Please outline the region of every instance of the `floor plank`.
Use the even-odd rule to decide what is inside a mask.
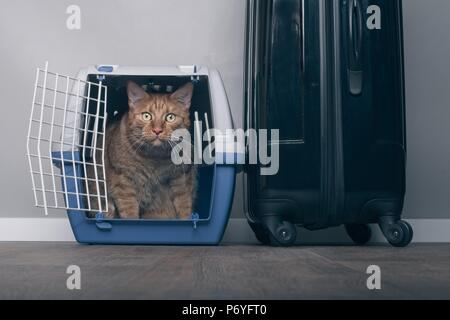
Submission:
[[[313,247],[275,248],[256,246],[225,245],[218,247],[85,246],[69,243],[0,243],[0,299],[7,299],[395,299],[417,299],[450,298],[450,245],[417,245],[404,249],[395,249],[387,246],[369,247]],[[66,268],[70,265],[79,265],[82,272],[82,291],[69,291],[66,287]],[[367,289],[366,284],[367,277],[366,270],[369,265],[379,265],[382,270],[382,290],[374,292]]]

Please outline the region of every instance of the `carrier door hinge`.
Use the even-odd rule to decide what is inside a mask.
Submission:
[[[194,229],[197,229],[197,225],[200,219],[200,217],[198,213],[193,213],[192,216],[191,220],[192,219]]]

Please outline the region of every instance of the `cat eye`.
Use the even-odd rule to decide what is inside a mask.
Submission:
[[[142,114],[142,119],[145,121],[151,121],[153,118],[152,114],[147,112],[143,113]]]
[[[168,114],[166,117],[166,121],[170,123],[173,123],[176,119],[176,115],[171,113],[172,114]]]

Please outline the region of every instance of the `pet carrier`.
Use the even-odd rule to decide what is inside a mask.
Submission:
[[[44,208],[47,215],[53,209],[66,210],[76,239],[79,243],[96,244],[125,244],[214,245],[219,243],[226,227],[234,192],[235,178],[235,164],[240,157],[232,142],[227,144],[226,132],[234,128],[225,90],[218,71],[204,67],[190,66],[168,67],[123,67],[108,65],[95,66],[83,70],[74,78],[50,72],[47,63],[45,69],[38,69],[36,79],[27,145],[28,156],[36,206]],[[128,109],[126,83],[133,81],[149,91],[156,92],[170,92],[191,81],[195,87],[191,110],[193,136],[201,146],[199,158],[204,147],[213,143],[216,148],[210,148],[214,164],[197,166],[197,192],[194,212],[190,220],[138,220],[106,219],[105,214],[108,210],[108,187],[106,182],[105,153],[106,130],[108,123],[120,118]],[[211,127],[225,134],[212,137],[207,134]]]

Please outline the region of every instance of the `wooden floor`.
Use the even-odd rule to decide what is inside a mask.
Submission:
[[[7,299],[185,299],[400,299],[450,299],[450,245],[415,245],[405,249],[395,249],[387,246],[359,248],[355,247],[299,247],[287,249],[256,246],[225,245],[218,247],[124,247],[84,246],[75,244],[23,243],[0,243],[0,299]],[[382,290],[374,292],[366,288],[366,270],[369,265],[379,265],[382,271]],[[69,292],[66,287],[66,268],[70,265],[78,265],[81,269],[82,290]]]

